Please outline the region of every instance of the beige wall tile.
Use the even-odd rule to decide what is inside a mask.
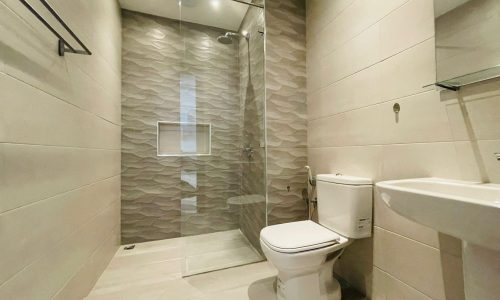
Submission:
[[[384,100],[396,99],[434,89],[433,87],[423,87],[435,82],[435,75],[434,40],[431,38],[411,48],[385,60],[377,65],[380,69],[380,76],[378,82],[381,92],[381,98]]]
[[[397,100],[401,107],[398,123],[392,108],[395,101],[368,107],[324,118],[309,121],[308,134],[308,147],[324,147],[354,145],[368,145],[402,143],[433,142],[452,141],[449,125],[446,118],[446,110],[440,102],[438,93],[431,91]]]
[[[117,1],[55,0],[50,3],[61,16],[93,52],[91,56],[68,54],[63,57],[58,56],[55,37],[17,0],[1,0],[0,5],[0,88],[3,92],[0,102],[0,192],[2,199],[0,206],[0,221],[7,231],[0,238],[5,246],[1,251],[3,259],[0,274],[0,298],[13,299],[80,299],[86,295],[119,244],[121,117],[121,44],[120,10]],[[31,2],[46,18],[48,13],[39,2]]]
[[[323,0],[313,0],[309,1],[306,1],[307,7],[307,19],[306,28],[308,36],[314,35],[314,33],[321,31],[327,24],[331,22],[339,15],[348,7],[356,1],[354,0],[341,0],[337,1]]]
[[[120,187],[120,177],[116,176],[91,185],[38,202],[21,209],[15,209],[0,215],[0,222],[5,230],[0,237],[0,243],[5,246],[0,249],[2,257],[11,257],[0,262],[0,283],[2,283],[38,258],[51,250],[54,244],[68,236],[93,217],[111,204],[120,204],[119,193],[115,193]]]
[[[120,140],[121,130],[120,126],[109,122],[93,114],[80,109],[9,76],[4,74],[0,74],[0,88],[3,93],[0,104],[0,140],[4,142],[30,144],[66,146],[109,149],[120,150]],[[36,105],[32,102],[36,98]]]
[[[408,300],[431,300],[431,298],[408,285],[387,273],[376,267],[374,267],[373,272],[373,292],[370,299],[377,300],[399,300],[403,299]]]
[[[378,25],[374,25],[351,40],[335,51],[321,59],[321,72],[322,88],[330,84],[355,73],[374,64],[379,61],[380,57],[379,50],[380,46],[379,41],[379,29]]]
[[[324,88],[319,92],[319,96],[316,102],[308,106],[309,118],[311,120],[340,113],[375,104],[381,102],[381,85],[379,81],[380,73],[380,68],[377,66],[372,66],[345,78]]]
[[[367,28],[374,24],[392,11],[409,0],[389,0],[381,2],[376,2],[369,0],[362,0],[360,1],[356,1],[345,9],[340,15],[326,26],[318,37],[318,39],[323,41],[324,45],[321,52],[323,56],[337,49],[342,45],[353,38]]]
[[[5,299],[45,299],[53,297],[67,282],[73,276],[85,265],[95,251],[97,251],[106,241],[112,232],[116,232],[116,230],[119,226],[119,203],[114,203],[96,215],[68,237],[54,244],[50,251],[45,252],[43,256],[28,266],[4,283],[0,288],[0,298]]]
[[[374,242],[374,266],[375,266],[397,278],[427,295],[434,299],[445,299],[444,281],[442,275],[441,259],[439,250],[428,246],[377,227],[374,230],[375,237]]]
[[[21,207],[34,202],[101,180],[115,176],[120,174],[120,151],[114,150],[98,150],[78,148],[35,146],[8,144],[0,144],[0,160],[3,164],[2,168],[0,192],[4,198],[0,211],[5,211]]]
[[[347,146],[343,147],[324,147],[318,148],[308,147],[308,163],[311,167],[314,174],[324,174],[333,173],[354,174],[358,176],[376,179],[381,177],[381,167],[380,162],[382,155],[382,146],[368,146],[364,147],[354,146]]]
[[[98,279],[95,274],[101,274],[105,269],[120,244],[119,233],[120,229],[118,226],[105,240],[104,244],[93,253],[86,264],[71,277],[64,287],[55,295],[54,299],[62,300],[71,299],[82,299],[89,294],[89,292],[93,287]]]
[[[458,159],[454,142],[443,142],[441,143],[415,143],[392,145],[388,145],[384,146],[382,159],[379,161],[382,165],[382,176],[377,180],[389,180],[395,178],[409,178],[432,177],[437,177],[455,179],[460,179],[460,169],[456,162]]]
[[[428,39],[434,35],[434,17],[433,0],[412,0],[407,2],[380,21],[380,38],[383,43],[381,43],[381,55],[383,59],[391,56],[415,45],[423,41]]]
[[[120,91],[120,76],[112,70],[99,55],[85,56],[81,55],[77,57],[70,55],[60,58],[55,50],[56,46],[52,35],[44,26],[40,26],[38,20],[18,1],[7,0],[0,4],[0,15],[5,22],[5,27],[0,28],[2,36],[10,47],[1,50],[0,55],[5,64],[4,72],[14,77],[63,100],[76,105],[119,124],[120,110],[118,103]],[[95,96],[103,92],[106,96]],[[103,28],[98,32],[107,30]],[[117,56],[122,52],[116,52]],[[41,7],[40,12],[45,10]]]
[[[392,210],[383,202],[377,189],[375,189],[374,196],[374,224],[379,227],[406,237],[428,245],[435,248],[439,248],[439,241],[438,232],[432,229],[411,221],[408,219],[399,215]]]
[[[479,141],[479,147],[482,158],[484,162],[487,174],[490,182],[495,183],[500,183],[500,169],[499,167],[500,163],[495,157],[494,153],[500,153],[500,140],[491,140],[487,141],[486,140],[482,141]]]

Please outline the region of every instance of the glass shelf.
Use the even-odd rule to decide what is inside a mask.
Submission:
[[[434,86],[433,85],[452,90],[457,90],[461,87],[480,82],[500,77],[500,65],[497,66],[468,74],[453,78],[447,80],[439,81],[433,84],[424,87]]]

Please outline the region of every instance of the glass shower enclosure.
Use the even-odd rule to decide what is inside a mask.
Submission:
[[[259,232],[266,224],[266,163],[264,49],[264,10],[261,3],[227,0],[167,0],[170,15],[153,15],[123,10],[123,25],[122,180],[122,243],[132,243],[177,238],[181,237],[184,247],[185,261],[183,275],[187,276],[263,260],[259,242]],[[176,14],[171,13],[175,6]]]

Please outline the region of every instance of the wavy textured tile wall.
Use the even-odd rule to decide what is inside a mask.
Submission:
[[[122,162],[122,241],[127,243],[170,238],[238,228],[238,214],[233,207],[228,206],[227,199],[241,194],[241,151],[240,147],[241,123],[239,88],[239,69],[238,44],[224,45],[217,42],[215,38],[225,32],[216,29],[188,23],[181,24],[177,21],[127,11],[123,11],[123,33]],[[181,121],[212,123],[212,155],[205,157],[157,157],[156,121],[176,122]],[[196,99],[193,104],[182,99]]]
[[[240,39],[239,46],[241,108],[243,112],[242,140],[244,147],[250,147],[254,153],[242,165],[242,192],[246,195],[251,195],[249,203],[240,206],[240,229],[256,249],[260,249],[259,233],[262,228],[266,226],[265,175],[265,121],[264,106],[265,102],[264,61],[264,38],[261,33],[264,27],[264,14],[262,9],[250,6],[240,26],[240,32],[247,31],[249,34],[248,39]]]
[[[305,0],[274,0],[266,2],[266,92],[266,108],[268,152],[267,162],[268,220],[269,225],[300,220],[307,218],[307,210],[302,196],[302,190],[306,188],[306,176],[303,168],[307,163],[307,129],[306,82],[306,47],[305,24]]]

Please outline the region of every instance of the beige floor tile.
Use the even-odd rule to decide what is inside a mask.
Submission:
[[[220,232],[210,234],[135,244],[135,248],[131,250],[125,250],[121,247],[90,293],[87,299],[174,299],[178,300],[191,299],[248,299],[247,293],[254,295],[253,299],[264,299],[261,295],[267,295],[271,288],[267,284],[276,274],[276,270],[265,262],[250,264],[249,263],[263,260],[256,250],[251,247],[249,243],[239,230]],[[203,272],[233,266],[232,268],[182,278],[185,263],[191,261],[197,271]],[[187,247],[212,250],[207,252],[192,250],[196,255],[186,256]],[[221,245],[215,246],[214,239]],[[242,264],[249,264],[237,267],[233,267]]]

